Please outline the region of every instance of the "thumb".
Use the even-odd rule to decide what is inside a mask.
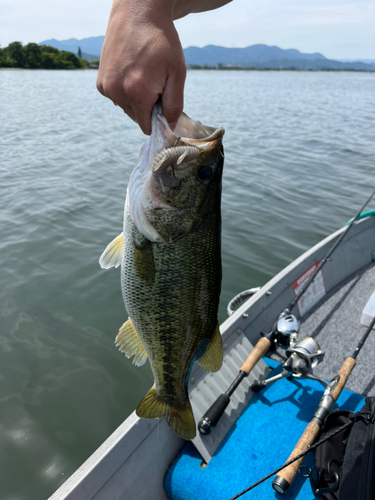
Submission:
[[[186,68],[184,72],[172,74],[167,80],[163,92],[162,97],[163,113],[172,130],[174,129],[183,110],[183,106],[184,86],[186,74]]]

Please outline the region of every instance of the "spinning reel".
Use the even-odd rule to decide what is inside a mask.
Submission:
[[[284,311],[280,316],[273,329],[273,335],[275,347],[279,347],[286,350],[286,356],[277,355],[283,362],[281,373],[265,380],[259,380],[253,383],[252,388],[253,392],[258,392],[270,383],[286,377],[301,377],[310,378],[319,381],[324,387],[328,386],[326,382],[313,374],[313,368],[323,361],[325,353],[321,349],[319,344],[313,338],[308,337],[298,342],[298,334],[300,323],[298,319],[288,311]]]
[[[255,381],[251,387],[254,392],[259,392],[269,383],[285,377],[305,377],[320,381],[326,387],[327,383],[323,380],[313,375],[312,369],[323,360],[324,354],[319,345],[314,339],[309,337],[298,342],[298,334],[300,323],[294,315],[292,315],[288,309],[281,313],[270,333],[264,336],[267,340],[266,345],[271,345],[275,350],[278,346],[286,351],[286,357],[277,352],[277,359],[282,362],[282,373],[268,379]],[[236,378],[225,393],[221,394],[201,418],[198,425],[199,432],[204,435],[210,434],[220,419],[230,401],[230,397],[243,379],[248,376],[251,369],[247,364],[250,358],[251,354],[240,369]]]

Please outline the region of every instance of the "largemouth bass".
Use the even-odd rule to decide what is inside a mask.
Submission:
[[[123,232],[109,244],[100,259],[100,265],[104,268],[121,266],[121,283],[125,306],[129,316],[116,337],[116,344],[128,358],[134,356],[133,363],[140,366],[149,359],[154,377],[154,384],[136,409],[137,415],[144,418],[165,418],[173,430],[185,439],[193,439],[197,431],[188,394],[188,383],[193,364],[197,360],[205,370],[214,372],[220,369],[223,356],[221,338],[217,317],[221,284],[221,185],[223,162],[222,138],[225,130],[205,126],[182,114],[173,133],[164,117],[160,104],[155,104],[152,120],[152,135],[143,147],[137,164],[131,175],[126,196]]]

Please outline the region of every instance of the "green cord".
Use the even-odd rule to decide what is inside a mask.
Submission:
[[[375,210],[369,210],[371,211],[364,212],[359,216],[358,216],[356,220],[359,220],[366,217],[371,216],[375,216]],[[346,225],[348,225],[353,221],[353,217],[352,219],[350,219]]]

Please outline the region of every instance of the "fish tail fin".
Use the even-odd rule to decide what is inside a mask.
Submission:
[[[136,413],[140,418],[165,418],[173,431],[185,439],[189,440],[194,438],[196,434],[196,427],[191,405],[188,397],[181,406],[177,407],[172,406],[158,399],[158,394],[154,385],[145,396],[137,408]]]

